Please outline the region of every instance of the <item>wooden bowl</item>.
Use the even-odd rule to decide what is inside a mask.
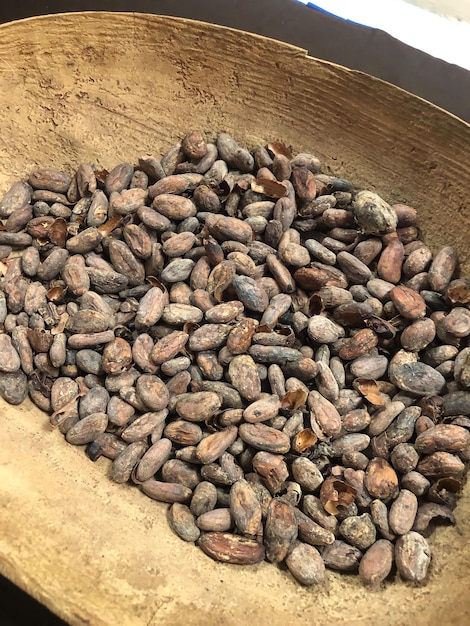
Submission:
[[[187,20],[128,13],[79,13],[29,19],[0,27],[0,192],[37,166],[51,165],[71,170],[84,160],[107,168],[146,152],[158,155],[190,129],[200,128],[212,135],[224,129],[249,148],[268,140],[282,140],[296,151],[313,151],[332,172],[375,190],[391,203],[405,201],[419,209],[425,239],[435,248],[449,242],[458,248],[465,272],[470,270],[470,213],[466,207],[470,182],[470,126],[416,97],[372,77],[308,57],[304,50],[251,34]],[[108,461],[90,462],[81,450],[65,444],[59,432],[51,432],[46,417],[29,403],[13,408],[2,402],[0,478],[0,571],[71,624],[173,625],[232,624],[344,624],[417,625],[470,623],[469,577],[470,573],[470,484],[466,488],[456,510],[457,526],[439,529],[432,537],[433,565],[428,585],[417,589],[397,581],[376,592],[365,589],[356,578],[328,573],[326,583],[316,588],[303,588],[284,570],[266,563],[251,568],[217,564],[172,534],[165,519],[165,507],[146,498],[135,488],[110,482]]]

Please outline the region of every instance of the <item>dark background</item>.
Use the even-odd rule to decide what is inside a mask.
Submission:
[[[432,57],[397,41],[382,31],[363,27],[341,20],[322,12],[308,8],[292,0],[105,0],[77,1],[55,0],[48,2],[21,0],[0,4],[0,23],[35,15],[72,11],[96,10],[145,12],[191,18],[248,31],[285,41],[306,49],[311,55],[377,76],[428,100],[470,122],[470,72]],[[63,626],[64,623],[5,579],[0,576],[0,626]]]

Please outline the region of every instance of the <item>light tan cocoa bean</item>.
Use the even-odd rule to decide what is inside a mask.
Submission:
[[[251,402],[257,399],[261,392],[261,382],[256,364],[251,356],[245,355],[234,356],[229,365],[228,372],[232,385],[236,388],[242,397]]]
[[[272,453],[278,453],[280,454],[288,452],[290,448],[290,440],[288,436],[281,432],[273,428],[261,423],[255,424],[250,424],[246,423],[239,426],[239,435],[242,440],[256,449]]]
[[[292,474],[294,478],[305,490],[315,492],[322,483],[324,479],[318,467],[312,461],[305,457],[297,457],[292,464]]]
[[[323,581],[325,574],[325,565],[321,556],[316,548],[303,542],[297,541],[292,549],[286,559],[286,565],[293,576],[300,582],[305,585],[310,585],[317,584]]]
[[[274,395],[252,402],[243,412],[243,418],[246,422],[253,423],[264,422],[275,417],[278,413],[281,405],[278,395]]]
[[[361,432],[363,430],[370,424],[371,420],[371,416],[369,412],[365,409],[356,409],[347,413],[341,417],[343,430],[349,433]]]
[[[416,439],[415,446],[417,452],[428,454],[438,451],[449,452],[460,452],[466,449],[470,444],[470,432],[464,428],[451,424],[439,424],[418,435]]]
[[[119,374],[127,370],[131,366],[132,360],[132,350],[130,344],[123,339],[118,337],[106,344],[104,348],[101,363],[102,368],[105,373],[114,375]]]
[[[352,375],[356,378],[371,379],[376,380],[382,378],[386,372],[388,367],[388,359],[384,356],[379,356],[365,355],[352,361],[349,368]]]
[[[205,311],[205,318],[208,323],[230,323],[243,313],[244,308],[242,303],[237,301],[230,301],[215,306]]]
[[[340,434],[341,428],[341,418],[337,409],[330,401],[325,398],[317,391],[310,391],[308,398],[308,405],[311,411],[310,418],[313,430],[317,425],[327,437],[334,437]]]
[[[194,190],[202,179],[202,175],[195,173],[185,173],[183,174],[173,174],[162,178],[152,185],[150,186],[148,191],[151,198],[155,198],[160,195],[165,194],[171,194],[180,197],[176,194],[182,194],[185,192]]]
[[[187,323],[197,324],[203,319],[203,312],[198,308],[189,304],[171,303],[164,307],[161,318],[164,323],[174,326],[182,326]]]
[[[397,229],[398,218],[395,210],[378,195],[370,191],[363,190],[355,194],[353,205],[353,211],[356,221],[363,233],[375,235],[381,235],[393,232]]]
[[[164,435],[173,442],[185,446],[197,445],[202,438],[202,429],[197,424],[189,422],[185,420],[176,420],[168,424],[167,424],[164,431]]]
[[[433,342],[436,334],[436,328],[434,322],[429,318],[417,320],[404,329],[400,337],[400,343],[405,350],[412,352],[418,352],[426,348],[429,344]]]
[[[181,331],[174,331],[156,342],[154,347],[151,352],[150,357],[155,364],[159,365],[175,357],[184,347],[188,341],[189,337],[188,333]]]
[[[202,351],[213,350],[223,345],[231,329],[230,326],[222,324],[205,324],[193,332],[189,338],[188,346],[190,350],[197,351]]]
[[[217,412],[220,408],[222,403],[220,398],[216,393],[208,391],[199,392],[184,394],[177,399],[175,409],[179,416],[184,419],[191,422],[200,422],[209,418]]]
[[[406,259],[403,266],[403,272],[404,276],[409,278],[426,271],[432,261],[433,255],[431,250],[427,246],[423,245],[410,253]]]
[[[125,189],[120,192],[111,192],[109,199],[109,206],[110,214],[116,214],[124,216],[136,213],[139,208],[144,205],[147,198],[147,190],[135,188],[131,189]]]
[[[418,501],[416,495],[412,492],[406,489],[402,489],[397,497],[390,506],[389,521],[390,527],[393,532],[398,535],[403,535],[409,532],[412,528],[415,521],[416,515],[418,508]]]
[[[331,443],[332,448],[336,456],[340,456],[344,454],[348,454],[354,452],[359,452],[366,449],[370,443],[370,438],[368,435],[360,433],[351,433],[340,436]]]
[[[399,575],[402,579],[416,583],[422,583],[426,579],[431,559],[431,552],[428,544],[425,538],[413,531],[412,531],[398,538],[395,548],[395,560]]]
[[[397,401],[392,401],[385,406],[378,409],[371,415],[371,422],[367,432],[371,437],[376,436],[385,431],[399,414],[405,409],[405,405],[401,402]]]
[[[0,360],[0,371],[6,373],[12,373],[17,371],[20,369],[21,363],[20,356],[15,348],[9,335],[0,332],[0,353],[2,356]]]

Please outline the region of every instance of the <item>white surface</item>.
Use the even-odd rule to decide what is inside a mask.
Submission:
[[[314,4],[335,15],[354,22],[383,30],[402,42],[436,57],[470,70],[470,23],[449,19],[416,6],[404,0],[297,0],[305,4]]]
[[[469,0],[406,0],[406,1],[444,16],[470,22],[470,4]]]

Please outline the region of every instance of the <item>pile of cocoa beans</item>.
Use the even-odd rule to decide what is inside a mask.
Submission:
[[[365,584],[377,584],[398,574],[405,581],[424,583],[432,557],[427,538],[437,521],[451,524],[470,455],[470,281],[458,277],[458,256],[450,245],[436,254],[419,238],[416,209],[402,204],[391,205],[372,191],[357,189],[352,182],[322,173],[319,159],[308,153],[293,155],[288,147],[275,141],[248,151],[223,132],[210,143],[200,131],[192,131],[160,158],[142,156],[136,165],[121,162],[109,172],[83,162],[73,175],[46,166],[13,185],[0,200],[0,396],[15,405],[29,397],[73,445],[85,445],[91,461],[103,456],[112,460],[111,475],[116,482],[137,484],[145,496],[171,504],[169,519],[174,532],[218,561],[240,564],[285,563],[290,573],[304,585],[322,582],[326,569],[358,574]]]

